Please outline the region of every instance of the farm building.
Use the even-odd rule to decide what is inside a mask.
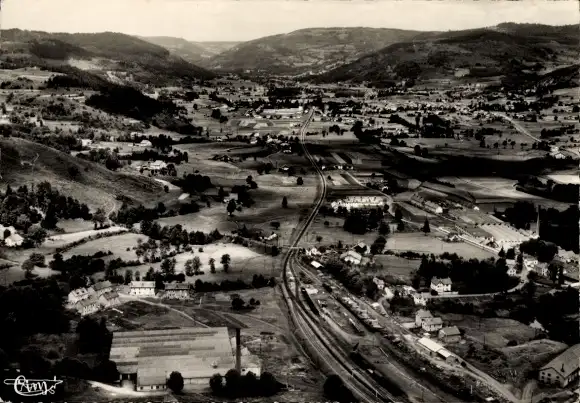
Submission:
[[[413,300],[415,305],[424,306],[426,306],[428,301],[430,297],[430,294],[428,293],[417,293],[413,294]]]
[[[565,387],[578,378],[580,365],[580,344],[576,344],[568,349],[544,366],[539,371],[539,378],[540,382],[548,384],[559,384],[561,387]]]
[[[459,330],[456,326],[451,326],[453,327],[449,327],[443,328],[439,330],[438,335],[439,339],[446,343],[452,343],[457,342],[461,340],[461,334]]]
[[[444,359],[449,362],[457,362],[458,360],[450,351],[446,350],[443,346],[436,342],[428,338],[424,337],[418,340],[418,344],[422,347],[428,352],[430,356],[435,357],[440,357]]]
[[[422,326],[423,321],[429,318],[433,318],[433,316],[430,311],[421,309],[419,309],[419,310],[416,314],[415,321],[415,325],[418,327]]]
[[[17,233],[13,233],[13,234],[5,238],[4,241],[5,245],[9,247],[17,247],[22,245],[24,241],[24,238],[18,234]]]
[[[451,290],[452,282],[450,278],[440,278],[434,277],[433,279],[432,277],[430,288],[435,291],[439,293],[451,292]]]
[[[239,341],[239,332],[236,336],[236,345],[232,346],[227,328],[223,327],[215,328],[204,328],[188,327],[190,328],[123,332],[114,332],[110,354],[110,359],[116,363],[122,383],[129,382],[139,391],[165,389],[167,380],[171,372],[176,371],[181,372],[186,387],[197,385],[207,386],[212,375],[216,373],[224,374],[231,369],[238,367],[240,372],[244,373],[243,363],[247,361],[252,370],[256,370],[256,363],[249,359],[245,360],[242,356]]]
[[[141,296],[155,296],[155,281],[132,281],[130,284],[130,295]]]

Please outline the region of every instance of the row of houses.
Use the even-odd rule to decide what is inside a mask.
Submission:
[[[345,198],[331,202],[331,207],[335,210],[341,207],[348,209],[346,210],[357,209],[369,208],[384,207],[387,203],[387,198],[382,196],[347,196]]]
[[[103,281],[94,284],[88,288],[79,288],[71,291],[68,296],[68,300],[69,306],[78,311],[81,316],[83,316],[95,313],[103,309],[110,308],[118,305],[121,303],[115,286],[109,281]]]
[[[133,296],[146,297],[153,297],[158,296],[167,299],[190,299],[191,296],[190,291],[192,286],[188,283],[164,283],[164,290],[157,290],[155,281],[132,281],[129,285],[129,294]]]

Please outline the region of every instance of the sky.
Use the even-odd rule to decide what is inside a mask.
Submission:
[[[110,31],[143,36],[168,36],[179,37],[193,41],[244,41],[270,35],[286,33],[303,28],[326,27],[365,27],[447,31],[491,26],[503,22],[538,23],[553,25],[576,24],[580,21],[579,6],[576,0],[549,1],[545,0],[499,1],[479,0],[451,0],[433,1],[411,0],[219,0],[2,0],[1,29],[17,28],[53,32],[97,32]]]

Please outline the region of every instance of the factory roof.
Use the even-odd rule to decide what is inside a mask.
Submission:
[[[226,327],[214,328],[191,328],[122,332],[114,332],[110,355],[110,359],[115,362],[120,373],[137,373],[137,385],[146,385],[163,384],[171,372],[179,371],[184,378],[210,377],[215,373],[219,372],[224,373],[235,366],[235,356]]]

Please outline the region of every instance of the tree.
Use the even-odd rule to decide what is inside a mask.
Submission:
[[[41,223],[42,228],[48,229],[52,229],[56,228],[56,223],[57,225],[58,220],[54,206],[51,203],[48,208],[46,212],[45,216]]]
[[[167,258],[165,259],[164,259],[161,265],[161,269],[164,274],[174,274],[175,270],[175,261],[172,259]]]
[[[424,224],[422,228],[422,230],[425,234],[425,237],[429,232],[430,234],[430,227],[428,219],[426,217]]]
[[[194,274],[196,274],[196,275],[200,273],[200,271],[202,264],[200,258],[197,256],[195,256],[192,263]]]
[[[130,284],[133,280],[133,274],[132,270],[128,269],[129,270],[126,270],[124,278],[124,284]]]
[[[503,247],[504,246],[502,246],[498,254],[498,255],[500,258],[504,258],[506,257],[506,253]]]
[[[174,371],[172,371],[167,381],[167,387],[176,393],[179,393],[183,390],[184,386],[184,381],[183,377],[180,372]]]
[[[231,216],[236,209],[236,203],[233,199],[229,201],[227,205],[227,211],[230,216]]]
[[[403,215],[401,210],[397,208],[395,211],[395,218],[397,222],[402,222],[403,216]]]
[[[221,374],[217,373],[212,376],[209,381],[210,387],[214,395],[220,395],[223,391],[223,378]]]
[[[29,276],[35,266],[33,262],[29,259],[26,259],[22,264],[22,270],[24,270]]]
[[[288,201],[286,196],[284,196],[282,200],[282,206],[283,208],[287,208],[288,206]]]
[[[215,260],[214,258],[210,258],[209,261],[210,268],[210,272],[213,274],[215,274],[216,270],[215,265]]]
[[[185,264],[184,270],[186,275],[190,277],[194,275],[193,265],[193,261],[192,259],[188,259]]]
[[[103,209],[100,208],[96,210],[96,211],[93,215],[92,219],[94,224],[94,229],[97,229],[97,223],[99,227],[102,227],[106,221],[106,215]]]
[[[379,226],[379,233],[382,235],[388,235],[390,232],[390,228],[388,224],[383,221],[382,220]]]
[[[229,254],[226,254],[222,255],[220,263],[221,263],[223,267],[223,271],[226,273],[228,272],[231,259]]]
[[[304,183],[303,179],[302,177],[298,177],[297,180],[297,184],[298,186],[302,186]]]
[[[229,393],[230,393],[234,396],[236,396],[240,390],[241,384],[241,376],[239,372],[235,369],[231,369],[226,373],[225,377],[226,381],[226,387]]]
[[[75,166],[70,166],[67,170],[71,178],[74,179],[78,176],[80,172],[78,168]]]

